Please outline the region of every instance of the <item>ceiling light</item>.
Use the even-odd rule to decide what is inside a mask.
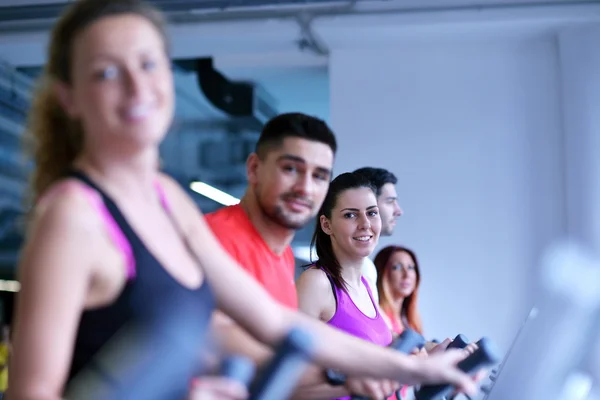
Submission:
[[[212,200],[223,205],[228,206],[238,204],[241,200],[212,186],[200,181],[194,181],[190,183],[190,189],[199,194],[211,199]]]
[[[10,280],[0,280],[0,291],[13,292],[18,292],[20,289],[20,284],[18,281]]]

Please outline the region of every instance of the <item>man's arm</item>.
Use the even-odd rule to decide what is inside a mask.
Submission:
[[[273,354],[272,350],[258,342],[246,332],[225,315],[218,311],[213,314],[213,329],[224,354],[239,354],[247,357],[253,360],[259,368],[267,363],[272,358]],[[296,387],[293,399],[316,400],[325,400],[333,398],[348,396],[351,393],[343,386],[334,387],[326,382],[323,369],[317,366],[310,365],[305,372]]]
[[[255,362],[257,366],[265,365],[273,356],[273,351],[269,348],[258,342],[222,312],[216,311],[213,315],[213,329],[221,347],[223,353],[227,355],[234,354],[238,354],[246,356]],[[338,397],[343,396],[347,396],[348,392],[332,386],[326,383],[323,371],[320,367],[315,366],[311,366],[306,372],[298,383],[298,387],[321,385],[331,387],[331,393],[341,393]],[[331,398],[328,393],[325,398]],[[314,398],[310,398],[316,399],[321,397]]]
[[[296,386],[292,399],[303,400],[325,400],[357,394],[379,398],[393,391],[395,387],[393,383],[385,381],[378,381],[371,379],[348,378],[346,385],[333,386],[326,381],[324,370],[320,367],[311,364],[306,370]],[[259,368],[267,363],[273,355],[272,350],[257,341],[222,312],[216,311],[213,316],[213,329],[224,354],[240,354],[252,359]],[[329,288],[329,284],[326,280],[326,287]]]
[[[213,315],[213,330],[223,352],[228,355],[233,354],[238,354],[243,355],[251,359],[259,367],[265,365],[273,356],[273,351],[269,348],[256,340],[226,315],[220,311],[216,311]],[[316,366],[310,366],[302,376],[298,383],[295,398],[299,399],[310,400],[328,399],[347,396],[350,394],[344,386],[333,386],[327,383],[323,369]],[[231,249],[232,243],[228,243],[224,240],[225,247],[235,259],[236,252]],[[247,271],[252,274],[252,271],[246,268]]]
[[[395,382],[388,380],[377,380],[369,378],[348,378],[344,386],[333,386],[325,383],[302,386],[298,385],[293,395],[292,400],[304,400],[308,399],[315,400],[326,400],[354,395],[358,395],[363,397],[380,399],[389,397],[394,392],[400,388],[400,385]],[[310,366],[307,374],[323,375],[323,371],[316,366]]]
[[[290,400],[328,400],[336,398],[345,397],[351,394],[345,385],[338,386],[334,386],[326,382],[324,370],[320,367],[315,365],[310,365],[306,370],[302,378],[297,385]]]
[[[213,319],[212,323],[216,338],[218,339],[223,352],[227,355],[236,354],[241,354],[251,359],[258,365],[262,365],[269,361],[273,354],[270,348],[257,341],[241,328],[227,316],[220,311],[216,311],[213,315]]]

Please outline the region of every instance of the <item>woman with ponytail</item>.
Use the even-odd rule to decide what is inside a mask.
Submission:
[[[68,386],[99,366],[97,357],[117,333],[133,322],[161,320],[160,303],[148,300],[156,295],[159,288],[164,299],[184,298],[188,301],[211,301],[197,265],[184,258],[180,268],[168,272],[146,247],[156,251],[158,242],[166,239],[156,234],[158,198],[166,205],[166,195],[176,202],[172,184],[156,172],[158,145],[172,119],[172,85],[163,18],[159,11],[144,2],[135,0],[81,0],[68,7],[52,31],[47,63],[34,95],[28,119],[25,143],[35,163],[28,200],[31,211],[27,237],[18,269],[21,289],[17,303],[14,344],[7,396],[12,399],[59,399]],[[169,392],[179,398],[204,398],[243,399],[246,391],[238,383],[220,378],[204,378],[190,389],[191,376],[181,376],[181,382],[171,382]],[[171,247],[179,240],[174,227],[167,225],[166,237]],[[157,280],[164,281],[171,274],[184,277],[156,287]],[[173,249],[165,254],[169,265],[173,265]],[[165,253],[159,246],[157,253],[162,261]],[[207,316],[189,316],[198,321]]]
[[[60,179],[65,177],[70,169],[72,164],[81,152],[83,143],[83,136],[80,124],[69,118],[61,106],[51,77],[60,74],[61,70],[51,60],[46,67],[46,71],[33,98],[32,108],[30,112],[26,134],[26,141],[36,166],[32,174],[30,196],[33,203],[37,202],[39,196]]]
[[[381,346],[388,346],[392,340],[392,336],[373,296],[367,280],[362,274],[362,266],[365,258],[371,254],[378,242],[381,229],[381,223],[374,188],[366,177],[355,173],[344,173],[335,178],[332,182],[323,204],[318,214],[318,219],[311,246],[315,248],[318,259],[300,277],[297,283],[299,306],[302,311],[332,326],[362,339]],[[343,384],[338,385],[337,392],[328,393],[324,391],[320,393],[323,397],[327,394],[336,399],[350,399],[349,394],[369,392],[372,398],[382,398],[400,387],[391,381],[375,381],[350,378]],[[304,393],[307,399],[310,394]]]

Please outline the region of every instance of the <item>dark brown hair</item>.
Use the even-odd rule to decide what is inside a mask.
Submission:
[[[301,113],[284,113],[273,118],[266,123],[257,142],[255,152],[263,160],[268,152],[281,146],[285,138],[291,137],[295,137],[322,143],[328,145],[335,156],[337,149],[337,142],[334,134],[326,122],[318,118]]]
[[[342,276],[342,268],[333,250],[331,237],[321,229],[320,218],[322,215],[331,220],[332,211],[335,207],[339,196],[344,192],[351,189],[364,188],[369,188],[375,195],[375,189],[369,180],[363,175],[351,172],[341,174],[332,181],[324,201],[317,215],[317,221],[315,230],[311,242],[311,247],[315,247],[316,252],[318,259],[315,263],[316,266],[322,268],[329,276],[335,285],[343,290],[347,290],[347,285]]]

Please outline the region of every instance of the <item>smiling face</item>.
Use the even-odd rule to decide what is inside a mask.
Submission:
[[[315,216],[322,204],[329,186],[334,157],[333,151],[329,145],[316,141],[295,137],[288,137],[283,140],[281,145],[268,152],[262,160],[257,154],[252,154],[248,161],[248,177],[258,204],[264,214],[272,221],[288,229],[299,229],[303,227]]]
[[[127,147],[156,147],[166,133],[173,117],[174,105],[173,79],[163,37],[157,28],[146,18],[132,13],[101,18],[82,31],[74,41],[72,59],[72,82],[57,85],[58,94],[67,113],[74,119],[80,120],[84,128],[86,141],[92,151],[96,147],[104,147],[109,144]]]
[[[343,191],[338,195],[329,220],[323,214],[320,218],[321,228],[331,239],[333,249],[338,259],[348,259],[355,260],[370,256],[377,244],[381,229],[381,221],[374,192],[369,187],[360,187]]]

